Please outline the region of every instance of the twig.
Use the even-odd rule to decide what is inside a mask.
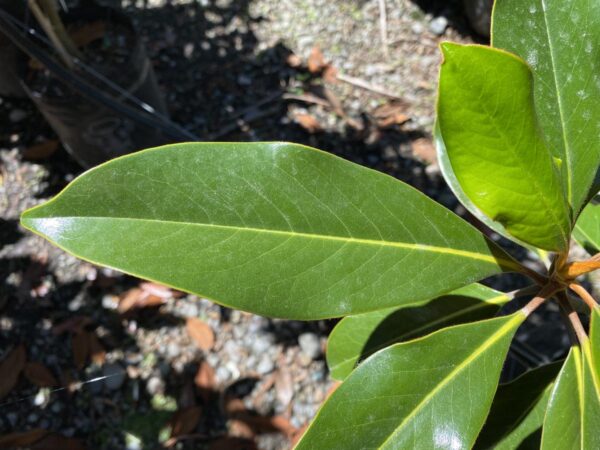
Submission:
[[[523,265],[519,264],[518,272],[519,272],[528,277],[534,281],[541,286],[545,286],[549,281],[547,277],[542,274],[538,273],[538,272]]]
[[[582,286],[575,282],[569,283],[569,288],[575,292],[588,306],[592,310],[600,305],[597,302],[589,292]]]
[[[379,18],[380,32],[382,47],[383,52],[386,59],[389,59],[388,35],[387,28],[386,5],[385,0],[379,0]]]
[[[403,100],[403,98],[382,88],[378,86],[374,86],[361,79],[341,74],[337,74],[336,79],[359,88],[376,93],[380,95],[399,100]]]

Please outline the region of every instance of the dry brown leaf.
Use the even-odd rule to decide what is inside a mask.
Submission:
[[[313,116],[307,113],[298,113],[294,115],[294,120],[303,128],[310,133],[316,133],[322,131],[323,129],[317,119]]]
[[[35,160],[33,161],[44,159],[49,157],[57,151],[59,147],[59,141],[56,139],[50,139],[31,146],[27,148],[23,151],[23,158],[30,160]]]
[[[287,407],[290,403],[293,397],[294,393],[294,385],[291,373],[285,366],[279,366],[282,368],[276,373],[275,383],[275,387],[276,397],[279,403]]]
[[[412,142],[412,151],[415,156],[422,161],[426,162],[430,164],[437,164],[437,156],[435,148],[431,140],[427,138],[420,138]]]
[[[234,419],[242,421],[252,428],[256,434],[277,432],[281,432],[287,436],[291,436],[296,430],[287,419],[282,416],[264,416],[254,415],[246,411],[235,414]]]
[[[302,64],[302,59],[297,55],[293,53],[290,53],[287,58],[286,62],[290,67],[295,68],[300,67]]]
[[[210,326],[203,321],[197,318],[188,318],[186,321],[186,329],[190,337],[199,348],[205,351],[209,351],[213,348],[215,339],[213,331]]]
[[[52,330],[55,335],[60,335],[66,332],[76,333],[80,333],[85,327],[91,323],[91,319],[86,316],[76,316],[69,318],[58,324],[54,326]]]
[[[322,77],[325,82],[332,83],[337,83],[338,80],[337,75],[338,77],[338,72],[336,68],[330,64],[324,68],[323,72]]]
[[[209,450],[257,450],[256,443],[252,440],[243,438],[231,437],[224,437],[216,440],[209,446]]]
[[[20,374],[24,367],[26,362],[26,351],[25,346],[22,344],[14,348],[0,364],[0,399],[4,398],[16,385]]]
[[[40,440],[30,447],[33,450],[86,450],[81,440],[74,438],[65,437],[57,434],[51,433],[53,434],[49,434]]]
[[[377,126],[384,129],[397,125],[401,125],[409,121],[410,117],[405,113],[406,109],[406,104],[399,102],[394,101],[383,104],[374,110],[373,115],[375,117]]]
[[[91,359],[93,363],[99,366],[103,365],[106,359],[106,352],[95,332],[91,332],[88,334],[89,340],[89,351]]]
[[[307,65],[309,72],[315,74],[320,72],[326,67],[326,63],[323,55],[319,47],[315,46],[311,51],[308,60]]]
[[[124,293],[121,297],[118,307],[118,311],[123,314],[135,309],[148,308],[164,305],[165,301],[165,298],[157,295],[152,294],[147,291],[140,288],[132,288]]]
[[[183,293],[178,291],[174,291],[167,287],[166,286],[151,282],[142,282],[139,286],[143,291],[149,294],[166,300],[170,298],[175,297]]]
[[[75,366],[80,370],[86,365],[90,350],[90,343],[89,332],[84,330],[80,332],[73,334],[71,339],[72,347],[73,358]]]
[[[252,427],[243,420],[235,419],[231,419],[227,422],[229,434],[234,437],[245,438],[251,439],[255,437],[255,433]]]
[[[212,395],[215,390],[216,381],[215,374],[214,370],[207,361],[202,361],[200,364],[197,372],[194,379],[194,382],[197,387],[204,402],[204,403],[208,403]]]
[[[30,362],[25,364],[24,370],[24,374],[27,379],[33,384],[39,387],[55,387],[59,385],[57,380],[47,367],[42,364],[38,362]]]
[[[192,406],[187,408],[181,409],[174,413],[169,422],[171,429],[171,437],[178,437],[192,432],[198,425],[202,416],[202,408],[199,406]]]
[[[247,412],[246,408],[243,401],[236,397],[232,397],[226,396],[224,403],[224,409],[227,414],[231,417],[236,417],[241,414],[246,414]]]
[[[23,432],[13,433],[2,436],[0,436],[0,449],[11,449],[17,447],[24,447],[29,446],[33,444],[41,439],[49,433],[48,431],[40,428]]]
[[[79,48],[84,47],[89,44],[96,40],[104,37],[106,29],[106,24],[102,21],[96,21],[87,23],[81,26],[76,29],[70,30],[69,33],[74,44]]]

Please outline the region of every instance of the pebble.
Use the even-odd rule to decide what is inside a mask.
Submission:
[[[274,363],[271,358],[267,355],[265,353],[261,359],[258,364],[256,369],[257,371],[260,375],[264,375],[273,371],[275,367]]]
[[[225,382],[229,380],[231,376],[231,375],[230,371],[225,367],[222,366],[218,367],[215,373],[215,375],[217,379],[220,383]]]
[[[112,363],[104,365],[103,370],[103,374],[109,378],[104,378],[104,383],[107,389],[115,391],[118,390],[123,384],[126,378],[126,372],[120,364],[116,363]]]
[[[13,123],[16,123],[21,121],[25,118],[27,117],[27,113],[23,110],[19,109],[14,109],[10,112],[9,116],[9,120]]]
[[[314,333],[304,333],[299,336],[298,341],[301,349],[304,354],[312,359],[318,358],[322,354],[321,344],[318,336]]]
[[[412,24],[411,29],[414,34],[420,35],[424,30],[424,26],[419,22],[414,22],[416,23]]]
[[[149,394],[153,396],[164,392],[165,386],[165,385],[164,381],[160,378],[156,376],[152,376],[154,377],[149,378],[146,385],[146,389]]]
[[[180,353],[180,347],[177,343],[173,342],[172,342],[167,345],[166,354],[166,356],[170,359],[174,359],[178,357]]]
[[[104,295],[102,299],[102,307],[106,309],[113,310],[117,309],[118,305],[118,297],[114,295]]]
[[[430,22],[429,26],[429,30],[434,34],[440,36],[444,34],[448,25],[448,21],[445,17],[441,16],[435,18]]]
[[[252,351],[256,354],[260,354],[266,351],[271,347],[273,340],[272,335],[268,334],[260,334],[253,340],[252,345]]]

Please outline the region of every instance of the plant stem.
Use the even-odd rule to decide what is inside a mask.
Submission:
[[[534,281],[539,285],[542,286],[546,285],[549,281],[547,277],[542,274],[539,273],[534,270],[527,267],[521,265],[519,272],[527,276]]]
[[[558,294],[559,304],[564,313],[566,314],[570,328],[574,332],[577,337],[577,339],[582,345],[589,339],[583,326],[576,311],[572,307],[569,302],[565,292],[563,291]]]
[[[519,289],[506,293],[506,294],[511,300],[531,294],[533,294],[539,291],[539,286],[537,285],[529,285],[529,286]]]
[[[592,310],[599,306],[597,301],[593,297],[585,288],[576,282],[569,283],[569,288],[575,292],[588,306]]]
[[[555,285],[556,284],[551,283],[544,286],[534,298],[521,309],[526,316],[528,316],[532,313],[560,288]]]

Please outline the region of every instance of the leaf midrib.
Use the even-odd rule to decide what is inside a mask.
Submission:
[[[550,59],[554,81],[554,85],[557,97],[558,109],[560,117],[562,135],[564,147],[565,165],[566,163],[567,199],[570,205],[572,203],[573,198],[572,187],[572,164],[570,156],[570,151],[566,133],[567,133],[561,93],[560,94],[557,73],[557,68],[555,59],[553,43],[550,34],[550,29],[546,12],[546,0],[541,0],[542,8],[542,15],[544,19],[545,29],[548,40]]]
[[[153,223],[171,224],[227,230],[239,232],[246,232],[310,239],[318,239],[329,241],[367,245],[407,249],[415,251],[421,251],[459,256],[498,265],[506,269],[519,271],[520,267],[517,262],[502,258],[469,251],[424,244],[347,237],[311,233],[249,227],[204,223],[169,220],[141,218],[95,216],[62,216],[58,217],[45,217],[24,218],[25,225],[34,221],[63,220],[82,220],[135,221]],[[43,226],[31,231],[37,231],[45,235]]]
[[[370,354],[382,349],[399,341],[416,335],[422,331],[453,319],[462,315],[468,314],[486,306],[502,304],[501,300],[505,298],[508,302],[508,297],[506,294],[502,294],[476,304],[465,309],[462,309],[422,325],[393,339],[389,339],[383,343],[373,348]],[[352,357],[343,360],[339,363],[331,367],[332,372],[343,365],[356,358]]]
[[[509,331],[518,323],[521,323],[526,316],[522,313],[517,313],[514,317],[494,333],[478,347],[474,350],[472,354],[461,363],[456,366],[434,389],[430,391],[416,407],[402,421],[381,445],[376,448],[382,450],[390,440],[394,438],[406,424],[416,416],[418,412],[424,408],[436,395],[442,389],[451,382],[454,378],[487,350],[495,344]]]

